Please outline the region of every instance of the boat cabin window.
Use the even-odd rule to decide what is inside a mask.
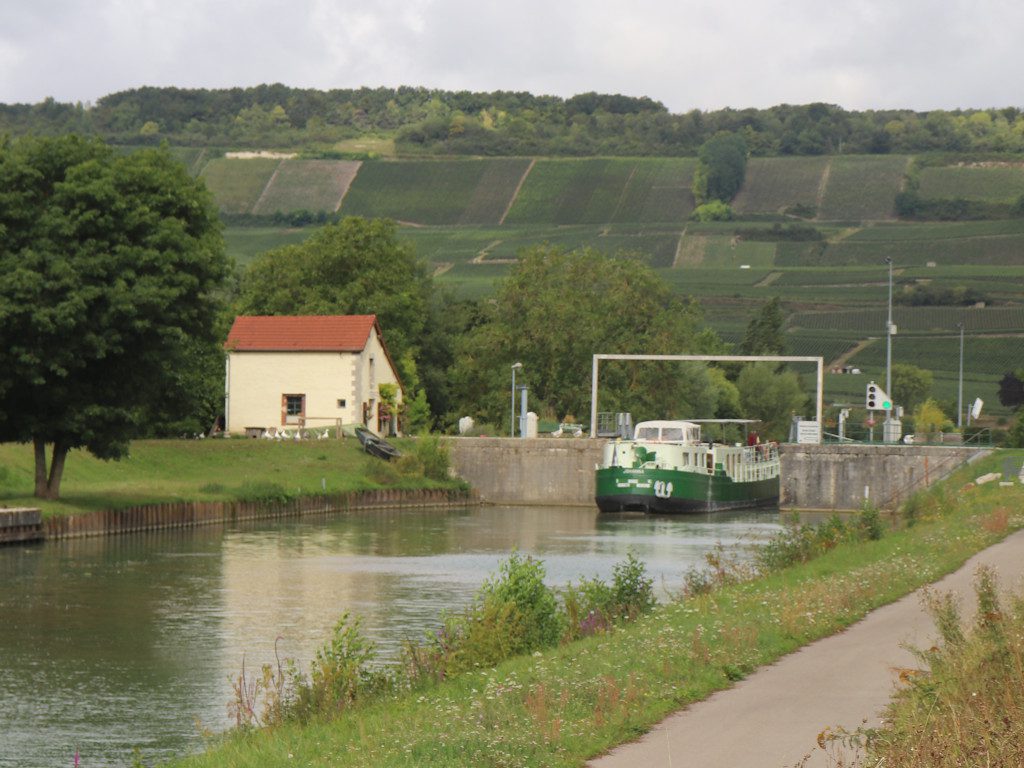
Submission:
[[[636,429],[635,438],[640,440],[657,441],[692,442],[700,442],[700,428],[693,426],[641,426]]]

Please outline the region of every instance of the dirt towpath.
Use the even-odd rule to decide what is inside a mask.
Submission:
[[[853,731],[866,720],[869,727],[877,726],[894,689],[898,669],[919,666],[913,656],[901,646],[930,647],[938,635],[931,620],[922,607],[920,590],[873,612],[843,632],[818,641],[751,675],[734,686],[667,718],[638,741],[621,746],[588,764],[596,768],[691,768],[778,768],[794,766],[810,753],[806,766],[817,768],[830,765],[827,754],[816,746],[816,736],[827,726],[841,726]],[[1002,588],[1019,588],[1024,578],[1024,530],[972,557],[962,568],[931,586],[938,591],[959,594],[963,615],[970,616],[974,610],[973,575],[979,564],[995,567]]]

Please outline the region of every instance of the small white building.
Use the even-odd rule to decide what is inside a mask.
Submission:
[[[401,381],[387,350],[375,315],[344,316],[240,316],[235,319],[226,343],[225,423],[227,433],[258,435],[267,430],[336,427],[340,424],[365,426],[376,434],[397,434],[397,407],[402,401]],[[381,396],[381,385],[393,385],[395,410]]]

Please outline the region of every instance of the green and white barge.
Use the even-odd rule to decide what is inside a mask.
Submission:
[[[780,464],[777,444],[748,441],[753,444],[702,441],[701,425],[701,421],[646,421],[636,425],[633,439],[609,442],[604,449],[602,463],[596,468],[596,504],[602,512],[641,511],[656,513],[695,513],[778,505],[780,484]],[[713,420],[717,423],[751,423],[738,420]]]

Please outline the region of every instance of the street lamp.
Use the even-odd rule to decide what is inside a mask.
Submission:
[[[511,399],[510,437],[515,437],[515,426],[516,406],[515,402],[516,390],[516,371],[522,369],[522,362],[516,362],[511,367],[512,374]]]
[[[958,399],[957,425],[958,429],[962,428],[963,414],[963,372],[964,350],[964,322],[959,322],[957,326],[960,332],[959,361]]]

